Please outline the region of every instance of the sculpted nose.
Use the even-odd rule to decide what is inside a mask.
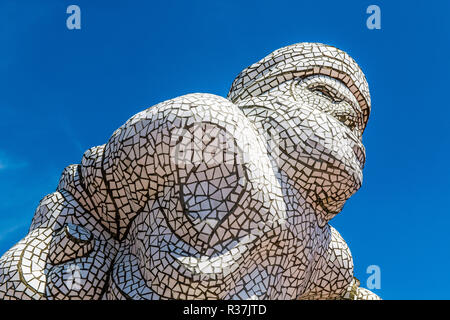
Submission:
[[[365,164],[366,156],[365,148],[360,139],[359,139],[353,134],[349,132],[345,133],[345,138],[347,138],[354,153],[360,165],[361,169],[363,169]]]

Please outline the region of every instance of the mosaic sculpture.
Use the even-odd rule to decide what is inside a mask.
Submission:
[[[80,164],[68,166],[63,172],[56,191],[42,199],[35,213],[28,235],[0,258],[0,298],[5,299],[379,299],[377,295],[359,286],[359,281],[353,277],[353,262],[349,248],[337,231],[328,222],[341,211],[346,200],[361,187],[365,153],[361,140],[370,112],[370,95],[365,77],[356,62],[344,52],[331,46],[315,43],[301,43],[279,49],[242,71],[234,81],[227,98],[209,94],[190,94],[160,103],[135,115],[116,131],[105,145],[94,147],[85,152]]]

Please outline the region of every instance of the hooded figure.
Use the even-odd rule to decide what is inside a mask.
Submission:
[[[361,140],[370,113],[370,96],[366,80],[357,63],[344,52],[326,45],[314,43],[300,43],[279,49],[242,71],[234,81],[227,99],[211,94],[189,94],[157,104],[135,115],[116,131],[105,145],[92,148],[85,152],[80,164],[67,167],[62,174],[57,190],[40,201],[27,236],[0,258],[0,299],[40,299],[380,299],[376,295],[361,287],[353,275],[353,263],[350,251],[341,236],[328,223],[342,208],[345,201],[361,187],[365,153]]]

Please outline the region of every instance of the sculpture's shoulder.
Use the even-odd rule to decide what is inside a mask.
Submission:
[[[153,121],[158,121],[172,122],[177,117],[184,118],[194,116],[199,120],[199,116],[206,117],[212,113],[210,112],[225,112],[239,114],[244,116],[238,107],[231,101],[223,97],[217,95],[206,93],[190,93],[158,103],[138,113],[128,120],[126,124],[131,124],[144,118],[152,118]]]
[[[209,105],[213,106],[218,104],[223,105],[235,105],[231,101],[221,96],[213,94],[207,93],[190,93],[184,95],[173,98],[165,101],[158,104],[168,104],[172,105],[183,104],[194,104]]]
[[[221,96],[209,93],[190,93],[171,99],[172,100],[191,101],[202,100],[206,101],[224,103],[228,103],[232,104],[233,103],[229,100]]]
[[[200,129],[199,124],[217,126],[224,128],[228,131],[233,134],[236,128],[250,127],[249,121],[239,107],[229,100],[217,95],[205,93],[191,93],[158,103],[138,113],[133,116],[114,132],[105,148],[109,152],[104,155],[108,158],[112,158],[117,156],[116,151],[127,150],[133,146],[147,144],[151,151],[163,151],[151,149],[160,145],[160,146],[171,147],[178,142],[177,138],[185,135],[185,129],[192,130]]]

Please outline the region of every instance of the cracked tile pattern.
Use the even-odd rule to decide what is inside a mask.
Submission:
[[[43,198],[36,210],[28,235],[0,258],[0,298],[5,299],[380,299],[377,295],[361,287],[353,272],[353,261],[348,245],[328,222],[343,209],[344,204],[361,186],[365,154],[362,137],[370,112],[370,93],[364,74],[352,58],[337,48],[317,43],[299,43],[279,49],[244,70],[236,77],[226,98],[211,94],[195,93],[164,101],[137,114],[116,130],[105,145],[94,147],[85,152],[80,163],[64,169],[55,192]]]

